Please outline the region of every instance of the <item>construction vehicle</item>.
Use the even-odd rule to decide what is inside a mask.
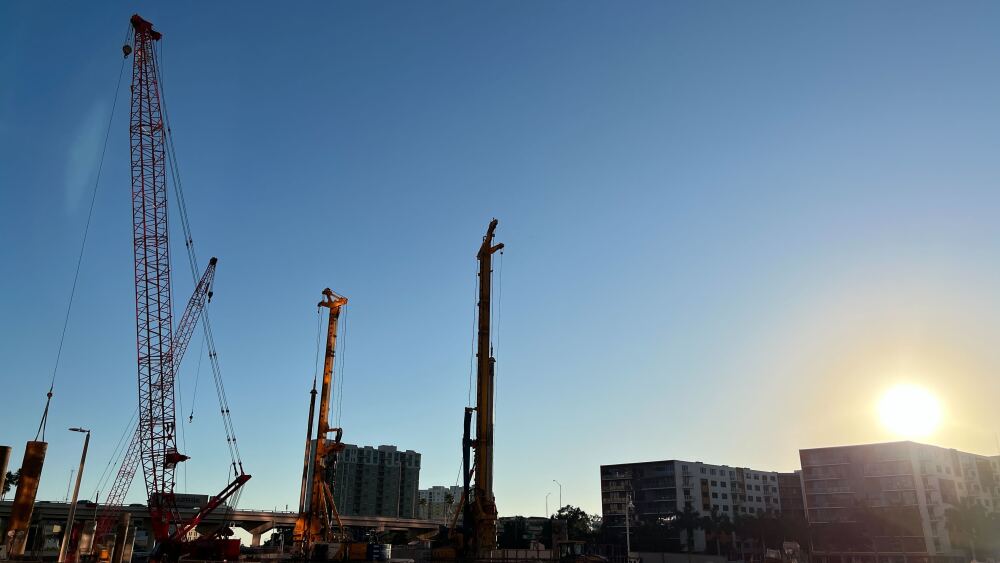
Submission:
[[[131,184],[138,365],[139,416],[136,430],[99,518],[95,538],[107,547],[108,533],[116,524],[132,480],[140,465],[145,480],[154,546],[149,561],[174,561],[186,555],[201,559],[233,559],[239,557],[239,541],[211,535],[190,541],[186,538],[203,519],[239,491],[251,477],[244,472],[224,395],[220,390],[220,402],[231,459],[232,481],[192,517],[182,518],[175,503],[175,469],[189,457],[178,451],[174,380],[181,360],[197,324],[202,318],[216,383],[221,385],[208,319],[202,315],[209,299],[217,261],[214,257],[199,282],[178,325],[173,324],[167,220],[167,170],[176,166],[160,89],[156,44],[163,35],[136,13],[130,18],[132,42],[122,47],[123,55],[133,57],[130,114]],[[182,223],[189,260],[195,272],[196,264],[186,214],[181,205]],[[112,540],[118,553],[122,536]]]
[[[338,322],[342,308],[348,300],[328,288],[323,290],[323,298],[317,307],[329,309],[326,345],[318,419],[315,438],[313,434],[317,390],[315,377],[310,395],[310,403],[301,486],[299,511],[293,534],[293,553],[296,558],[314,561],[356,559],[358,550],[366,550],[368,546],[351,544],[335,505],[328,469],[334,469],[334,465],[328,465],[332,457],[343,449],[341,428],[331,428],[329,422]],[[332,441],[328,439],[329,433],[336,433]]]
[[[476,406],[466,408],[463,429],[463,493],[459,505],[462,517],[461,529],[457,527],[458,510],[448,530],[439,535],[432,550],[432,559],[473,561],[477,559],[488,559],[497,546],[497,511],[493,489],[493,461],[494,387],[495,361],[491,343],[491,304],[492,256],[505,247],[502,243],[493,243],[498,220],[492,219],[477,254],[478,268]],[[475,438],[471,436],[473,413],[475,417]]]

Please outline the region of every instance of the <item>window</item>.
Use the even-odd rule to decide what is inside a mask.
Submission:
[[[771,487],[772,493],[776,493],[778,492],[776,487],[772,487],[772,489]]]
[[[700,473],[702,474],[706,474],[706,468],[702,467],[700,469]]]
[[[718,475],[717,474],[716,468],[715,470],[714,468],[710,470],[710,474],[714,476],[714,475]]]
[[[715,499],[719,498],[718,493],[716,492],[712,492],[711,495],[712,498]]]
[[[724,493],[722,493],[722,499],[728,499],[728,494]]]
[[[717,481],[711,481],[711,486],[715,487],[716,486],[718,485]]]
[[[727,486],[727,483],[723,481],[724,482],[720,482],[720,486],[724,488]]]
[[[719,510],[719,508],[720,508],[718,504],[713,504],[712,506],[713,510]]]
[[[758,502],[762,502],[762,498],[759,496],[758,496],[754,499]]]
[[[729,512],[729,506],[727,505],[723,505],[723,507],[722,507],[724,512]]]
[[[772,474],[769,478],[770,481],[774,482],[776,479],[777,478],[773,475]]]
[[[729,471],[729,478],[731,479],[735,478],[735,472],[733,471]]]
[[[760,485],[754,485],[754,490],[756,491],[760,491]]]

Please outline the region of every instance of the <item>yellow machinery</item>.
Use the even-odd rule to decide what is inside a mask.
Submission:
[[[432,554],[433,560],[450,560],[459,558],[465,561],[489,558],[491,551],[497,548],[497,511],[493,490],[494,362],[491,345],[491,301],[492,255],[505,247],[502,243],[493,245],[498,220],[492,219],[477,255],[479,263],[478,286],[477,361],[477,382],[476,407],[465,409],[463,441],[463,494],[459,504],[462,510],[462,526],[457,528],[458,516],[457,512],[445,539],[440,537]],[[471,437],[472,417],[475,413],[475,438]],[[474,453],[474,465],[470,465],[473,449]]]
[[[300,499],[299,512],[293,535],[295,556],[313,560],[342,559],[347,537],[334,501],[330,483],[327,477],[327,460],[334,454],[342,450],[342,429],[330,427],[329,419],[338,322],[342,307],[347,304],[347,299],[327,288],[323,290],[323,299],[317,306],[329,309],[328,325],[318,421],[315,438],[313,436],[313,424],[315,416],[316,384],[315,378],[311,394]],[[327,438],[332,431],[336,434],[332,441]]]

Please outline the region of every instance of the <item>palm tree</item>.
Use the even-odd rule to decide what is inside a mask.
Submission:
[[[958,544],[964,543],[970,550],[972,560],[977,560],[977,546],[981,540],[988,537],[990,526],[990,519],[982,506],[967,498],[963,498],[961,504],[945,510],[946,526],[953,543]]]
[[[444,493],[444,500],[447,506],[447,516],[446,520],[450,522],[453,518],[454,514],[452,510],[452,506],[455,502],[454,495],[450,492]]]
[[[3,489],[0,493],[0,501],[4,498],[11,488],[16,487],[18,483],[20,475],[20,468],[15,472],[7,471]]]
[[[709,515],[703,517],[701,521],[702,527],[707,534],[713,535],[715,542],[716,554],[721,554],[720,541],[719,537],[722,533],[727,532],[730,525],[728,516],[720,514],[717,507],[713,507]]]
[[[685,532],[685,538],[689,562],[694,549],[694,532],[704,527],[703,520],[699,512],[694,509],[690,503],[686,503],[682,511],[676,511],[670,514],[668,519],[672,528]]]

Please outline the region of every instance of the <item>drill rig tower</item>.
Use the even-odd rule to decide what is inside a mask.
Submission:
[[[311,395],[300,500],[299,514],[295,525],[293,538],[296,553],[306,559],[313,559],[315,548],[336,540],[344,540],[344,528],[335,505],[330,483],[327,477],[327,461],[331,455],[342,450],[342,428],[330,428],[329,414],[332,397],[332,385],[338,323],[342,307],[347,304],[347,299],[327,288],[323,290],[323,299],[317,307],[329,309],[327,337],[317,432],[314,439],[312,434],[317,390],[314,382]],[[327,438],[331,432],[335,432],[335,437],[332,441]],[[338,529],[339,535],[334,532],[334,520]]]
[[[494,233],[499,221],[492,219],[477,255],[479,263],[478,286],[477,372],[476,417],[476,435],[474,440],[469,436],[471,409],[466,409],[464,448],[464,494],[466,501],[464,510],[465,534],[464,559],[469,560],[480,558],[496,548],[497,520],[497,511],[493,489],[494,370],[495,362],[492,351],[490,330],[492,255],[503,248],[503,243],[493,245]],[[475,464],[472,470],[469,466],[469,448],[475,449]],[[470,491],[470,481],[474,474],[475,482]]]

